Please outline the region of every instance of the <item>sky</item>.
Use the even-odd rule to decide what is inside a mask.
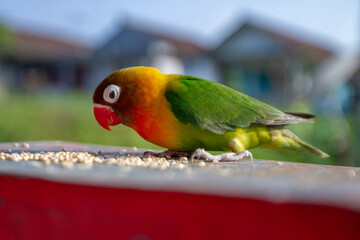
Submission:
[[[166,26],[167,30],[174,32],[204,44],[216,44],[232,29],[236,28],[247,15],[262,19],[269,24],[286,26],[289,31],[298,31],[310,38],[315,36],[337,44],[342,49],[350,49],[360,45],[360,1],[356,0],[319,0],[315,1],[311,0],[292,1],[282,0],[251,0],[247,1],[231,0],[150,0],[133,0],[129,1],[109,0],[65,0],[59,1],[37,0],[0,0],[0,20],[13,28],[24,29],[31,31],[36,31],[69,39],[77,40],[93,46],[100,45],[120,28],[125,19],[139,20],[148,24]]]

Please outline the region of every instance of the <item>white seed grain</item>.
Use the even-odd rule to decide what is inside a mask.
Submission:
[[[205,167],[206,165],[207,164],[203,161],[199,161],[198,164],[199,167]]]
[[[22,146],[24,148],[29,148],[31,146],[27,143],[23,143]]]

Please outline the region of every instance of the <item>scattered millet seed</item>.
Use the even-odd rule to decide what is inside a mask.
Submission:
[[[30,165],[35,167],[44,166],[42,165],[48,166],[52,164],[58,164],[63,167],[68,169],[76,167],[79,167],[81,170],[86,169],[90,169],[94,163],[99,164],[113,165],[125,168],[138,167],[144,167],[164,170],[169,168],[174,169],[190,169],[189,167],[187,158],[182,158],[181,161],[170,159],[154,157],[141,158],[138,156],[130,156],[132,155],[115,157],[95,156],[91,153],[85,152],[69,152],[65,151],[55,152],[46,152],[28,153],[30,152],[11,153],[11,150],[7,152],[0,152],[0,160],[5,160],[7,159],[15,162],[24,161],[30,161]],[[198,166],[205,166],[205,162],[202,161],[198,162]]]
[[[117,163],[116,159],[114,158],[109,158],[105,160],[105,163],[108,164],[113,164]]]
[[[132,147],[132,150],[136,152],[138,151],[137,147],[133,146],[135,147]]]
[[[31,146],[27,143],[23,143],[22,146],[24,148],[29,148]]]
[[[178,169],[184,169],[185,167],[185,165],[181,163],[179,164],[177,164],[176,167]]]
[[[18,148],[19,147],[19,143],[15,143],[17,142],[13,143],[13,147]]]
[[[205,167],[206,165],[207,164],[203,161],[199,161],[198,164],[199,167]]]
[[[157,168],[159,166],[158,162],[152,162],[150,165],[151,168]]]
[[[169,166],[165,163],[163,163],[160,165],[160,169],[163,170],[167,169],[168,167]]]

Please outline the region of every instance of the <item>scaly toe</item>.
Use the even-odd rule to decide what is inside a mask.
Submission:
[[[243,151],[238,154],[237,155],[242,158],[238,159],[240,160],[243,159],[245,157],[249,157],[252,161],[253,159],[253,157],[251,152],[247,150],[245,150]]]
[[[214,156],[218,158],[217,160],[220,161],[237,161],[241,160],[245,157],[250,157],[252,161],[253,158],[251,152],[245,150],[237,154],[233,153],[225,153],[220,155]]]
[[[215,155],[215,156],[207,152],[203,149],[199,148],[200,149],[196,149],[191,156],[191,160],[195,159],[193,158],[197,158],[200,159],[201,158],[212,161],[237,161],[241,160],[245,157],[250,157],[251,160],[253,160],[253,156],[252,156],[251,152],[246,150],[239,153],[238,154],[234,153],[226,153],[218,155]]]
[[[189,159],[193,160],[195,158],[199,159],[202,158],[208,160],[212,160],[213,157],[216,157],[214,156],[209,153],[204,150],[206,149],[199,148],[197,149],[191,154],[191,158]]]

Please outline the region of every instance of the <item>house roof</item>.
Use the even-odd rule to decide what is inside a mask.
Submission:
[[[328,58],[334,54],[333,52],[334,50],[327,41],[318,41],[317,36],[311,36],[311,38],[305,38],[312,34],[306,33],[302,33],[292,34],[295,32],[293,28],[290,31],[290,27],[286,27],[271,23],[267,21],[262,21],[249,19],[244,21],[240,26],[227,37],[212,51],[215,55],[221,51],[228,44],[235,38],[246,31],[252,30],[253,32],[255,31],[265,36],[269,39],[275,40],[278,44],[273,45],[275,48],[281,46],[285,47],[287,52],[292,52],[304,56],[311,59],[315,61],[320,61]],[[270,49],[272,47],[266,46]],[[262,49],[257,49],[260,51]]]
[[[164,30],[158,30],[146,28],[139,25],[130,24],[126,24],[123,29],[134,31],[148,35],[153,37],[159,39],[170,42],[171,43],[175,46],[176,46],[178,51],[180,55],[196,55],[202,53],[204,53],[206,50],[195,42],[185,38],[169,34],[166,34]]]
[[[64,40],[39,34],[22,31],[13,31],[13,42],[10,57],[14,58],[18,60],[39,61],[50,61],[62,59],[67,58],[83,58],[91,53],[92,49],[86,46],[79,43]]]
[[[117,48],[110,51],[117,56],[126,55],[125,52],[129,52],[131,48],[138,48],[137,50],[144,54],[144,51],[147,51],[146,47],[143,42],[134,46],[134,42],[131,41],[135,40],[145,41],[147,45],[153,40],[158,40],[162,41],[167,42],[176,47],[177,53],[181,56],[192,56],[202,54],[207,51],[194,41],[183,37],[178,34],[171,34],[175,32],[166,28],[150,26],[147,22],[147,24],[136,23],[127,21],[121,26],[121,30],[119,31],[98,50],[98,52],[108,51],[110,49],[104,50],[107,48]],[[130,41],[129,38],[129,34],[133,35],[132,36]],[[139,39],[139,36],[143,36],[142,40]],[[136,35],[136,38],[133,36]]]

